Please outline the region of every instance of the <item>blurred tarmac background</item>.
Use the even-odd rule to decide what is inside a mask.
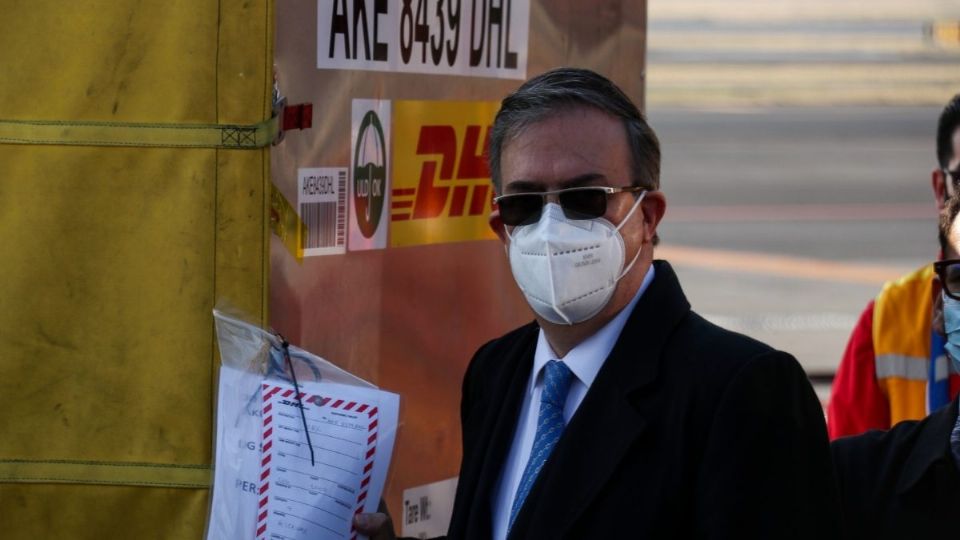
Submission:
[[[930,187],[930,173],[935,164],[935,129],[940,109],[960,88],[960,42],[941,32],[944,23],[960,20],[960,5],[957,1],[832,0],[650,0],[647,61],[647,112],[663,146],[662,185],[669,202],[657,256],[674,262],[694,308],[712,320],[793,353],[810,373],[824,402],[848,336],[862,309],[883,283],[933,259],[937,255],[936,212]]]

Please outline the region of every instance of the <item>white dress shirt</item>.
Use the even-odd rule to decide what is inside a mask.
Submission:
[[[542,328],[539,333],[532,370],[524,397],[511,447],[495,487],[492,501],[493,539],[504,540],[507,535],[512,504],[534,443],[543,382],[541,372],[548,361],[558,359],[547,341]],[[654,267],[651,265],[636,295],[620,313],[594,334],[568,352],[561,361],[575,374],[564,407],[564,422],[568,423],[582,401],[603,364],[613,348],[629,316],[637,302],[654,278]]]

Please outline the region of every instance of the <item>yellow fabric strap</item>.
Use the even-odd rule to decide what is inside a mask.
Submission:
[[[267,120],[251,125],[213,124],[180,124],[54,121],[0,120],[0,143],[95,146],[250,149],[260,148],[270,145],[277,138],[279,131],[279,118],[275,116]]]
[[[190,488],[208,488],[211,484],[211,468],[207,465],[192,465],[64,460],[37,461],[31,460],[0,460],[0,482],[29,483],[67,483],[148,486]]]
[[[295,257],[298,263],[303,261],[303,244],[306,233],[306,226],[300,218],[297,211],[275,185],[271,183],[271,195],[270,224],[272,231],[281,241],[290,254]]]

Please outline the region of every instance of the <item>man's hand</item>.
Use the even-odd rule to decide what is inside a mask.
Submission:
[[[367,535],[371,540],[394,540],[396,537],[393,528],[392,521],[385,503],[381,498],[379,505],[378,512],[374,513],[365,513],[357,514],[354,518],[354,525],[359,533]]]

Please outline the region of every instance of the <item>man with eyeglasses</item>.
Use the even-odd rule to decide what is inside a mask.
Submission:
[[[900,422],[888,431],[873,430],[861,435],[841,438],[833,442],[832,448],[842,495],[843,511],[848,537],[854,539],[950,538],[956,536],[956,512],[960,505],[960,399],[955,399],[923,419]],[[956,218],[960,210],[960,196],[956,195],[949,199],[946,209],[941,213],[939,233],[943,259],[932,264],[935,277],[932,292],[935,298],[933,324],[935,331],[944,338],[947,357],[955,368],[960,367],[960,221]]]
[[[925,266],[885,285],[879,295],[867,305],[852,333],[839,366],[832,388],[828,411],[828,427],[831,439],[861,433],[869,429],[887,429],[903,420],[922,418],[945,404],[960,391],[960,374],[945,360],[943,339],[932,327],[934,272],[932,265]],[[960,93],[944,107],[939,118],[936,137],[937,165],[931,173],[931,183],[938,211],[943,211],[946,199],[960,190]]]
[[[490,218],[502,241],[517,284],[534,313],[535,321],[482,346],[465,374],[461,409],[463,456],[449,537],[477,539],[708,538],[834,538],[839,527],[838,503],[822,409],[796,359],[744,336],[721,329],[692,312],[670,264],[652,258],[667,200],[659,189],[659,142],[639,110],[611,81],[591,71],[565,68],[534,77],[505,99],[493,125],[489,155],[498,211]],[[383,515],[364,515],[361,530],[390,538]]]

